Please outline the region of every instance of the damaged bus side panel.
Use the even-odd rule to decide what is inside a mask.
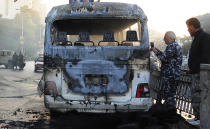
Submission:
[[[38,88],[44,93],[45,105],[48,108],[52,110],[63,111],[70,111],[75,110],[81,112],[105,112],[128,111],[139,111],[137,110],[147,111],[152,104],[152,98],[150,97],[149,86],[149,79],[150,75],[149,70],[149,46],[147,24],[146,25],[147,20],[142,10],[136,5],[117,3],[102,3],[98,2],[90,3],[79,3],[75,2],[68,5],[59,6],[53,8],[46,19],[46,26],[44,56],[44,74]]]

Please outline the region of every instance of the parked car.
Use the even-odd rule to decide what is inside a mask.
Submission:
[[[43,71],[43,70],[44,57],[43,56],[39,56],[39,57],[35,59],[35,64],[34,71],[36,72],[40,70]]]
[[[14,53],[14,51],[8,50],[0,50],[0,65],[4,65],[6,69],[9,68],[13,67],[12,66],[12,57]]]

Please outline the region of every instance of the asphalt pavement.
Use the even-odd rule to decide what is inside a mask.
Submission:
[[[26,62],[26,66],[25,66],[24,70],[20,71],[20,70],[5,69],[4,66],[0,66],[0,127],[3,126],[7,126],[9,122],[13,122],[18,121],[27,122],[37,120],[36,114],[32,113],[33,112],[46,112],[46,110],[43,103],[43,98],[40,98],[38,94],[37,93],[37,85],[42,75],[42,72],[34,72],[34,62],[32,61],[28,61],[30,62]]]

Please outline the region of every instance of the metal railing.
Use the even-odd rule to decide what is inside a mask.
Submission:
[[[177,88],[176,96],[177,108],[181,114],[183,112],[190,114],[194,115],[193,114],[193,111],[191,103],[191,97],[192,99],[191,92],[191,83],[192,85],[191,75],[189,74],[187,74],[183,72],[183,73],[180,80],[179,84]]]
[[[191,76],[190,74],[186,74],[183,70],[182,75],[179,84],[177,87],[176,96],[176,106],[179,113],[184,113],[182,112],[189,114],[189,115],[193,115],[193,110],[191,102],[191,89],[192,81]],[[151,78],[150,85],[153,91],[153,93],[159,94],[161,90],[162,89],[161,85],[160,72],[156,71],[151,74]],[[155,98],[156,100],[158,95],[155,95],[154,99]]]

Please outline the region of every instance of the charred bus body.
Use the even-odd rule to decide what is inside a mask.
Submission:
[[[45,106],[51,110],[62,111],[62,112],[75,110],[79,112],[113,112],[120,111],[124,112],[137,111],[141,110],[146,111],[151,107],[152,101],[149,90],[149,78],[150,74],[149,69],[149,45],[147,23],[147,18],[142,10],[137,6],[132,4],[116,3],[87,2],[83,3],[75,2],[69,4],[55,7],[50,11],[46,19],[46,26],[44,52],[44,72],[43,77],[39,85],[39,89],[44,93]]]

